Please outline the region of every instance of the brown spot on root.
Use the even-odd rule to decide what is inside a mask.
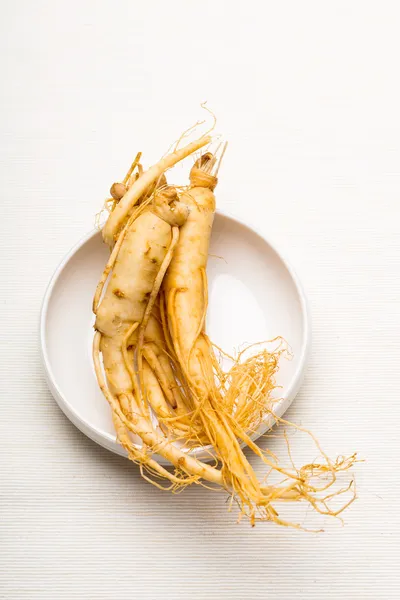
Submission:
[[[113,294],[119,298],[123,298],[125,297],[125,293],[122,290],[118,289],[114,289],[113,292]]]
[[[153,258],[150,259],[151,263],[156,264],[159,262],[158,259],[153,257]]]

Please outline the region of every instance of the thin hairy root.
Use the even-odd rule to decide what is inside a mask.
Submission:
[[[174,143],[168,148],[167,155],[172,151],[177,151],[182,141],[186,138],[193,132],[194,132],[196,128],[202,125],[207,121],[202,120],[195,123],[195,124],[186,129]],[[216,124],[217,120],[215,114],[207,106],[207,102],[201,102],[201,108],[205,110],[212,118],[212,124],[203,135],[208,137],[215,129]]]

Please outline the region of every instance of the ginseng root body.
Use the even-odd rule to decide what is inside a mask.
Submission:
[[[131,460],[139,464],[143,475],[160,487],[159,479],[168,480],[172,489],[204,481],[227,491],[240,507],[240,515],[246,515],[252,524],[259,520],[300,527],[279,517],[275,504],[279,501],[308,501],[318,513],[336,516],[355,498],[355,494],[335,512],[328,505],[329,500],[349,490],[330,491],[338,472],[349,469],[356,456],[331,462],[312,435],[323,460],[300,467],[283,468],[273,452],[262,450],[251,438],[252,432],[266,415],[271,415],[270,393],[274,387],[274,376],[278,367],[279,352],[271,353],[261,349],[245,358],[244,352],[232,359],[232,369],[223,371],[204,328],[208,303],[207,264],[216,203],[214,191],[220,161],[208,151],[196,161],[190,173],[190,186],[180,191],[166,184],[165,170],[209,142],[209,137],[204,137],[175,151],[144,172],[139,164],[139,153],[123,183],[112,185],[112,209],[103,231],[103,238],[110,247],[111,253],[95,294],[93,309],[96,315],[93,351],[95,370],[99,385],[110,405],[117,436]],[[242,450],[242,445],[246,445],[269,467],[266,477],[259,479]],[[191,449],[207,446],[216,460],[214,466],[196,459]],[[173,468],[173,472],[160,465],[155,456],[160,454]],[[281,481],[276,485],[269,485],[268,478],[273,471]]]

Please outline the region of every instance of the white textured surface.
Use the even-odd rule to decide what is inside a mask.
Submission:
[[[396,1],[277,2],[107,1],[33,2],[18,0],[1,5],[1,202],[2,336],[0,370],[1,402],[1,599],[20,600],[141,598],[146,599],[289,599],[396,598],[399,586],[400,484],[397,473],[400,370],[400,95],[398,72],[400,7]],[[240,217],[249,212],[293,262],[308,292],[314,317],[314,347],[305,385],[290,411],[290,418],[311,427],[331,454],[356,450],[367,460],[357,468],[359,500],[345,515],[346,527],[328,523],[324,534],[312,535],[261,525],[254,530],[234,523],[221,497],[195,487],[176,497],[160,493],[144,482],[130,463],[92,444],[67,421],[47,392],[39,362],[37,320],[45,285],[64,252],[89,229],[110,183],[123,172],[138,147],[155,160],[179,132],[199,116],[198,103],[206,98],[219,117],[219,128],[230,140],[219,188],[220,205]],[[292,440],[302,455],[301,435]]]

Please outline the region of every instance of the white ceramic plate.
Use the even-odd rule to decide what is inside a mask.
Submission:
[[[276,415],[282,416],[299,390],[307,361],[310,339],[309,317],[305,297],[298,279],[287,263],[273,246],[252,228],[228,215],[218,212],[213,228],[208,269],[209,287],[209,305],[207,323],[207,332],[216,344],[231,353],[247,344],[282,336],[290,345],[294,355],[292,361],[282,360],[277,378],[280,401],[275,408]],[[55,399],[68,418],[84,433],[93,440],[111,451],[124,455],[124,451],[116,441],[109,407],[98,387],[91,358],[94,317],[91,310],[93,294],[108,257],[108,249],[103,243],[99,232],[93,231],[77,244],[67,255],[54,273],[45,295],[41,314],[40,335],[42,356],[48,385]],[[262,434],[272,424],[265,422],[257,433]],[[199,449],[197,456],[206,458]]]

